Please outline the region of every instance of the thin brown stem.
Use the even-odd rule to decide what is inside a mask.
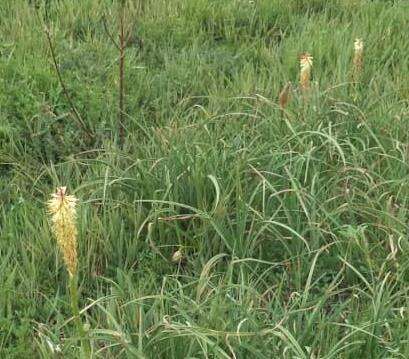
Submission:
[[[124,5],[121,6],[119,19],[120,21],[120,29],[119,42],[120,40],[119,49],[120,53],[119,66],[119,120],[118,118],[119,126],[119,140],[121,147],[124,143],[125,136],[124,117],[125,112],[124,109],[124,82],[125,60],[125,51],[126,43],[124,27]]]
[[[45,32],[48,43],[50,50],[53,63],[58,79],[63,91],[65,97],[68,103],[75,118],[80,126],[84,131],[89,138],[93,138],[93,134],[90,131],[76,108],[68,91],[63,80],[59,67],[57,63],[55,50],[52,41],[50,31],[46,26],[45,28]]]
[[[109,38],[114,45],[119,51],[120,49],[120,47],[110,32],[108,28],[108,26],[106,21],[105,14],[102,18],[103,26],[106,33]]]

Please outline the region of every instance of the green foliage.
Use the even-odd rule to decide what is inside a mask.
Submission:
[[[81,201],[79,211],[80,311],[96,358],[404,358],[409,356],[408,333],[408,171],[409,45],[405,38],[409,12],[407,1],[336,0],[332,1],[270,0],[146,0],[126,2],[126,24],[131,30],[131,40],[126,53],[126,141],[122,149],[118,145],[118,51],[103,25],[118,39],[117,1],[3,0],[0,9],[0,254],[0,358],[79,357],[77,332],[70,313],[68,280],[49,227],[44,203],[57,185],[66,185]],[[299,67],[298,55],[307,50],[314,56],[313,80],[308,100],[303,99],[297,88]],[[71,98],[93,136],[89,139],[75,119],[52,63],[43,26],[50,28],[58,67]],[[358,36],[364,40],[364,69],[359,83],[351,83],[353,43]],[[294,91],[285,113],[279,110],[277,95],[287,82],[292,80]],[[185,257],[179,264],[171,263],[172,254],[180,248]]]

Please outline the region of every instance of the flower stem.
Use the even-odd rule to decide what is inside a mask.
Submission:
[[[87,334],[84,329],[80,316],[78,301],[79,300],[78,295],[78,282],[77,275],[70,275],[69,283],[70,291],[71,309],[74,317],[77,328],[78,334],[81,341],[82,357],[87,359],[91,358],[91,350],[90,343],[87,337]]]

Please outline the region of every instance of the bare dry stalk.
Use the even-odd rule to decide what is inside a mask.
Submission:
[[[121,6],[119,18],[120,23],[119,48],[120,55],[119,64],[119,117],[118,121],[119,127],[119,140],[121,147],[124,143],[125,135],[124,116],[125,114],[124,103],[124,83],[125,61],[125,49],[127,45],[126,43],[127,41],[125,37],[124,22],[124,17],[125,7],[123,3]]]
[[[137,37],[132,37],[129,24],[126,24],[126,7],[127,0],[121,0],[119,6],[118,12],[119,30],[119,41],[116,41],[108,29],[108,28],[105,16],[102,18],[104,29],[109,38],[119,52],[119,72],[118,101],[118,124],[119,142],[120,146],[123,146],[125,139],[125,113],[126,115],[125,106],[125,66],[126,48],[134,41],[138,42],[140,49],[143,45],[143,41]]]

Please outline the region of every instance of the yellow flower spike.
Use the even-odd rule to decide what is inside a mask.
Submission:
[[[302,91],[307,91],[310,87],[311,73],[313,62],[313,58],[309,53],[305,53],[300,56],[300,86]]]
[[[52,194],[52,199],[48,201],[48,210],[51,215],[52,229],[63,256],[64,261],[70,276],[71,277],[75,276],[77,272],[77,239],[76,216],[76,205],[78,201],[75,196],[66,194],[66,187],[58,187],[56,193]]]
[[[362,39],[357,38],[354,43],[354,55],[353,62],[354,70],[353,68],[355,79],[357,79],[361,73],[363,69],[363,63],[364,45]]]
[[[82,358],[92,358],[92,351],[91,342],[88,336],[88,329],[85,329],[81,320],[79,308],[79,300],[77,280],[77,239],[76,216],[76,205],[78,200],[75,196],[66,194],[66,187],[58,187],[56,191],[48,202],[48,210],[51,216],[52,228],[69,274],[69,285],[72,313],[76,323],[79,337],[81,342]]]

